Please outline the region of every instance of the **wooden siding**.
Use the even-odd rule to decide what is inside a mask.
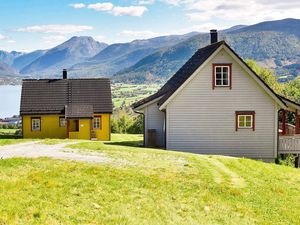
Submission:
[[[275,158],[277,154],[277,136],[276,132],[277,128],[277,106],[273,99],[257,84],[225,50],[221,50],[185,87],[178,94],[167,106],[167,149],[209,154],[217,154],[237,156],[242,156],[254,158]],[[212,89],[212,63],[232,63],[232,90],[227,87],[216,87]],[[235,111],[255,111],[255,132],[251,129],[241,129],[235,130]]]
[[[147,133],[148,129],[155,129],[156,131],[156,135],[157,145],[160,147],[164,147],[165,145],[165,134],[164,130],[165,116],[164,112],[162,112],[160,111],[158,105],[157,107],[157,102],[155,102],[149,105],[144,108],[145,122],[145,145],[148,146],[148,137]]]

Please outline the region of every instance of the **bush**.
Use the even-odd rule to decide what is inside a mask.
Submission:
[[[286,154],[284,155],[283,155],[278,158],[277,157],[276,163],[280,165],[290,166],[291,167],[295,167],[295,159],[296,157],[294,155],[290,154]]]

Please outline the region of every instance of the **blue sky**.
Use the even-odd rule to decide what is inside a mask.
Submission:
[[[73,36],[93,36],[96,40],[108,43],[123,42],[162,35],[175,34],[181,34],[193,31],[207,32],[211,28],[222,29],[239,24],[253,24],[261,21],[288,18],[300,18],[300,0],[250,0],[246,1],[242,0],[161,0],[142,0],[96,1],[47,0],[0,0],[0,49],[5,50],[31,51],[37,49],[45,49],[53,47]]]

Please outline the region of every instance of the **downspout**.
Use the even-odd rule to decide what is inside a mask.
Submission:
[[[133,110],[134,112],[138,114],[143,116],[143,147],[145,147],[145,117],[144,113],[143,113]]]

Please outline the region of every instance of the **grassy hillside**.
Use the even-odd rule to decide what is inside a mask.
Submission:
[[[299,170],[283,166],[274,165],[252,160],[226,157],[190,154],[134,147],[140,143],[141,135],[113,135],[114,141],[105,143],[93,142],[84,142],[72,145],[73,148],[80,148],[83,152],[90,151],[95,151],[111,158],[110,162],[103,164],[93,164],[45,159],[9,159],[0,161],[0,224],[140,224],[273,224],[299,224],[300,206],[300,175]]]
[[[115,108],[118,108],[122,106],[128,106],[141,99],[147,97],[157,91],[161,85],[155,84],[139,84],[141,85],[135,84],[126,84],[118,83],[112,85],[112,93],[113,103]]]

